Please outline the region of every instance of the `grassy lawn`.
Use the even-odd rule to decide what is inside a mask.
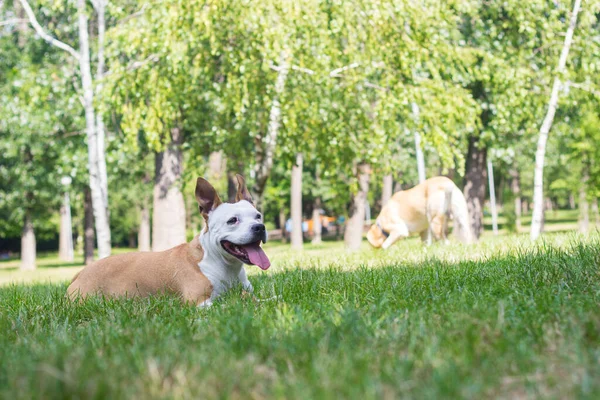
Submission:
[[[60,283],[68,281],[83,267],[83,257],[79,255],[73,263],[66,263],[59,260],[56,252],[50,253],[38,254],[38,267],[35,271],[19,272],[20,259],[0,260],[0,286],[15,283]],[[547,221],[545,231],[554,233],[571,231],[577,229],[577,210],[559,210],[555,212],[547,212]],[[292,265],[297,265],[299,255],[294,253],[288,253],[288,246],[270,242],[267,246],[269,255],[276,266],[292,259]],[[326,243],[327,245],[314,247],[308,244],[305,249],[305,255],[321,257],[334,253],[334,261],[343,250],[343,244]],[[487,214],[484,219],[485,230],[484,241],[494,240],[491,232],[492,226],[491,217]],[[511,234],[505,229],[506,219],[500,214],[498,223],[500,236],[504,237]],[[525,235],[528,231],[531,219],[531,215],[524,215],[523,220],[523,230],[520,235]],[[115,254],[134,250],[117,248],[112,250]],[[418,242],[413,237],[408,242]],[[364,243],[364,249],[368,251],[368,245]]]
[[[318,246],[307,244],[303,253],[291,252],[286,244],[270,243],[266,246],[274,265],[267,273],[248,266],[249,275],[259,297],[281,296],[278,300],[256,303],[235,289],[208,311],[185,305],[168,298],[123,301],[91,299],[82,304],[72,304],[64,299],[67,282],[82,266],[78,263],[63,265],[53,253],[40,258],[37,272],[18,272],[18,260],[0,262],[0,398],[300,398],[491,398],[600,398],[600,234],[585,238],[572,233],[552,233],[533,246],[526,234],[493,236],[487,234],[476,246],[436,245],[425,249],[415,237],[399,243],[386,252],[373,250],[364,242],[362,252],[347,254],[341,242],[327,242]],[[575,227],[572,213],[562,212],[546,227],[556,232]]]
[[[274,244],[267,250],[275,263],[265,274],[249,266],[258,297],[281,296],[277,301],[256,303],[234,291],[209,310],[200,310],[167,298],[120,301],[90,300],[80,305],[64,301],[65,284],[8,285],[0,288],[0,398],[353,398],[457,398],[517,397],[590,398],[600,397],[600,235],[584,239],[573,234],[553,234],[534,247],[523,237],[486,238],[473,247],[437,245],[425,250],[416,240],[406,240],[387,252],[365,250],[356,254],[346,254],[339,242],[310,247],[302,254],[289,252],[286,246]]]

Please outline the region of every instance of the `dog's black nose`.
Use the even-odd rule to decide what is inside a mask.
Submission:
[[[252,231],[256,233],[260,233],[265,232],[265,225],[263,224],[256,224],[251,227]]]

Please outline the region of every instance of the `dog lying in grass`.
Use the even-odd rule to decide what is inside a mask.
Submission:
[[[256,265],[265,270],[270,267],[270,262],[260,245],[267,241],[267,233],[261,215],[254,206],[242,175],[237,175],[238,187],[235,203],[222,203],[213,186],[203,178],[197,178],[195,194],[199,209],[206,222],[206,229],[191,241],[162,252],[137,252],[112,256],[95,262],[86,267],[75,276],[67,291],[71,299],[83,298],[95,294],[116,297],[143,297],[161,293],[168,293],[180,297],[183,301],[203,306],[211,305],[215,298],[233,286],[241,283],[245,291],[252,293],[253,289],[246,275],[244,264]]]
[[[367,238],[372,247],[387,249],[398,240],[414,233],[419,234],[424,242],[431,245],[432,239],[447,241],[446,233],[447,233],[449,219],[454,218],[454,228],[453,232],[461,242],[468,243],[472,241],[466,201],[461,191],[449,178],[439,176],[431,178],[408,190],[397,192],[384,207],[367,234]]]

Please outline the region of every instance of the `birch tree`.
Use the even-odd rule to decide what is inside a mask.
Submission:
[[[49,35],[40,24],[27,0],[19,0],[27,16],[32,27],[39,36],[48,43],[68,53],[79,64],[79,72],[81,77],[82,99],[85,114],[88,157],[88,163],[89,177],[99,257],[103,258],[109,256],[111,252],[111,244],[107,197],[108,190],[106,180],[102,177],[106,176],[106,167],[103,147],[104,141],[104,130],[98,129],[94,101],[93,77],[91,72],[90,53],[90,44],[88,30],[88,18],[86,12],[86,0],[77,0],[79,43],[79,52],[71,46]]]
[[[302,153],[298,153],[294,164],[292,168],[291,187],[291,217],[292,221],[291,244],[292,248],[296,250],[301,250],[303,246],[303,232],[302,225],[303,221],[302,214],[302,181],[303,159]]]
[[[252,188],[253,196],[256,200],[257,209],[261,210],[264,190],[272,169],[281,122],[281,106],[280,101],[282,97],[289,70],[287,51],[282,50],[279,59],[279,65],[273,68],[277,71],[277,76],[274,88],[274,94],[270,110],[268,128],[266,135],[262,138],[261,143],[257,147],[257,159],[254,168],[254,185]],[[294,245],[294,240],[292,240],[292,247],[298,247],[298,244]]]
[[[581,4],[581,0],[575,0],[573,4],[573,8],[557,68],[548,105],[548,110],[540,129],[535,159],[534,187],[533,204],[533,211],[530,235],[531,239],[535,240],[540,236],[542,228],[544,208],[544,193],[543,180],[544,160],[546,149],[546,144],[548,137],[554,118],[558,104],[562,75],[565,71],[567,60],[573,37]]]
[[[492,224],[493,234],[497,236],[498,234],[498,217],[496,200],[495,189],[494,176],[492,158],[488,155],[487,164],[487,168],[489,181],[490,209],[492,217]]]

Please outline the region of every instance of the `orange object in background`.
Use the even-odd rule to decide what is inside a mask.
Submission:
[[[322,215],[320,218],[321,218],[321,223],[322,227],[326,230],[330,227],[335,223],[336,219],[335,217],[330,217]],[[313,220],[312,218],[310,219],[305,219],[302,223],[306,223],[308,227],[306,232],[307,236],[311,236],[314,234],[313,229]]]

